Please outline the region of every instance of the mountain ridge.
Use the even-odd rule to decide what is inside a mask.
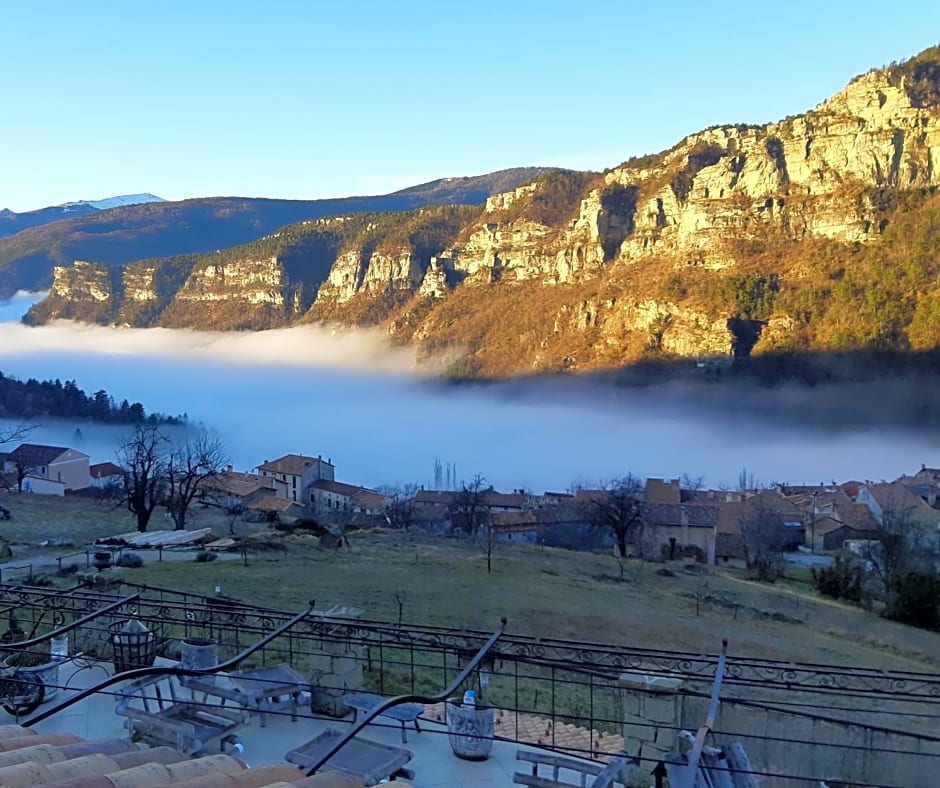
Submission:
[[[547,172],[488,197],[482,208],[447,215],[430,210],[293,224],[255,243],[185,260],[159,261],[114,272],[91,264],[57,269],[52,292],[29,316],[32,323],[62,317],[142,325],[250,328],[314,321],[348,326],[381,325],[395,342],[414,344],[424,357],[443,353],[452,359],[454,374],[494,376],[605,368],[644,358],[719,356],[856,349],[928,350],[940,341],[940,47],[933,47],[908,60],[864,73],[809,111],[768,124],[715,126],[689,135],[664,152],[630,159],[601,173]],[[173,264],[182,281],[163,291],[152,283]],[[152,306],[144,317],[133,318],[134,305]]]
[[[436,180],[385,195],[370,195],[314,200],[288,200],[272,198],[206,197],[175,201],[147,202],[98,210],[87,203],[74,204],[78,215],[62,218],[61,205],[11,217],[25,217],[34,224],[10,233],[16,219],[0,214],[0,295],[8,296],[19,289],[34,290],[49,287],[53,266],[89,259],[112,265],[156,257],[198,253],[246,243],[289,223],[339,213],[408,209],[430,204],[481,203],[495,191],[510,188],[539,174],[556,168],[520,167],[480,175]]]

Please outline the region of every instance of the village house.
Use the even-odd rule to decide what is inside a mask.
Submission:
[[[871,541],[879,539],[881,534],[878,524],[871,511],[865,504],[849,503],[835,508],[832,512],[816,517],[807,529],[806,544],[816,551],[832,551],[844,549],[846,542]]]
[[[546,546],[580,550],[610,549],[614,543],[612,533],[609,528],[598,526],[591,522],[589,513],[584,507],[569,503],[560,505],[545,505],[534,510],[537,530],[537,543]]]
[[[204,505],[215,506],[231,511],[241,508],[248,508],[250,504],[267,497],[278,497],[274,481],[270,476],[235,471],[229,468],[223,472],[205,481],[199,493],[199,499]]]
[[[290,454],[272,461],[267,460],[257,467],[258,474],[272,480],[278,497],[303,504],[307,502],[313,503],[309,489],[314,482],[322,480],[333,480],[335,476],[335,469],[330,459],[323,460],[322,455],[315,457],[296,454]]]
[[[251,502],[246,507],[247,511],[264,520],[271,522],[291,523],[303,518],[305,511],[302,504],[279,496],[271,495],[265,495]]]
[[[319,516],[334,514],[338,512],[371,515],[382,515],[388,498],[377,491],[346,483],[322,479],[314,482],[310,487],[310,506],[314,513]]]
[[[864,504],[869,508],[879,524],[884,524],[885,516],[892,514],[903,517],[917,524],[935,528],[940,526],[940,510],[933,508],[906,485],[900,481],[891,483],[866,484],[859,491],[857,502]]]
[[[641,549],[651,557],[669,560],[692,557],[709,564],[715,563],[719,515],[719,505],[706,503],[646,503],[644,507],[644,525]]]
[[[110,461],[90,465],[89,470],[92,486],[99,489],[108,489],[114,487],[123,485],[124,477],[124,472],[121,467]]]
[[[675,479],[648,478],[645,483],[644,500],[645,504],[654,504],[677,505],[682,502],[682,493],[679,480]]]
[[[4,458],[4,473],[22,477],[22,489],[26,491],[43,494],[64,495],[66,490],[84,489],[90,486],[92,482],[88,455],[75,449],[37,444],[23,443]]]
[[[487,526],[495,539],[502,541],[534,544],[538,541],[538,523],[535,513],[531,511],[512,511],[492,512],[489,516]]]

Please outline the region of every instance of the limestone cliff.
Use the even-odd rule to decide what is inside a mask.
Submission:
[[[784,348],[851,347],[925,347],[940,339],[940,291],[936,255],[897,251],[928,236],[940,203],[940,47],[902,63],[866,73],[807,113],[761,126],[720,126],[692,134],[664,153],[629,160],[603,173],[551,172],[487,200],[483,208],[426,208],[415,212],[340,218],[292,225],[251,245],[175,263],[190,266],[183,282],[169,297],[151,283],[167,263],[159,261],[125,270],[117,284],[107,271],[85,263],[58,270],[48,304],[38,306],[34,321],[60,316],[130,322],[135,305],[150,304],[150,324],[220,328],[255,328],[313,320],[351,325],[384,324],[396,342],[414,342],[430,354],[443,350],[470,355],[475,369],[494,374],[545,369],[580,369],[620,363],[642,355],[712,356]]]

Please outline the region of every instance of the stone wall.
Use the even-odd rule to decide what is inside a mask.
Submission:
[[[935,773],[940,764],[940,741],[873,724],[842,722],[837,717],[838,712],[798,713],[762,705],[724,700],[721,705],[709,743],[727,745],[739,741],[746,750],[752,765],[759,772],[857,781],[869,784],[903,785],[912,788],[930,788],[936,784]],[[693,687],[673,679],[652,679],[636,674],[624,674],[619,681],[624,712],[623,733],[627,754],[656,759],[677,748],[676,739],[678,730],[696,731],[706,719],[710,687]],[[825,700],[800,698],[805,701],[825,704]]]
[[[344,717],[350,711],[341,701],[342,696],[361,689],[363,685],[362,663],[365,656],[363,648],[342,642],[321,642],[309,658],[309,664],[311,684],[311,711],[337,717]]]

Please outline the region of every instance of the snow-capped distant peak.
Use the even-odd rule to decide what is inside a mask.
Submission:
[[[101,210],[122,206],[165,201],[164,199],[149,193],[140,193],[142,194],[124,195],[97,200],[80,200],[64,204],[62,207],[67,210],[72,207],[77,206],[86,206]]]

